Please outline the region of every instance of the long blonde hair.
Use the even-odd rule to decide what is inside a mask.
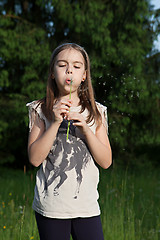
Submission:
[[[96,122],[98,126],[101,122],[101,116],[98,110],[95,102],[94,93],[91,80],[90,66],[90,62],[89,57],[87,53],[84,49],[84,48],[74,43],[65,43],[60,45],[53,51],[50,62],[48,78],[46,93],[46,97],[40,101],[42,104],[42,110],[44,114],[49,121],[53,121],[53,106],[55,102],[59,96],[59,91],[54,78],[53,80],[53,72],[56,56],[62,51],[66,49],[73,49],[79,51],[82,55],[84,59],[86,73],[86,77],[85,81],[81,84],[78,90],[78,94],[80,101],[81,109],[81,113],[87,108],[89,113],[86,122],[89,123],[93,120],[96,121]]]

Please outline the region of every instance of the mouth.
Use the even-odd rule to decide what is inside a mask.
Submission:
[[[67,79],[65,80],[66,84],[70,85],[72,81],[72,79]]]

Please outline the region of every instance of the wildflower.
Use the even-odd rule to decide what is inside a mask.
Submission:
[[[6,226],[3,226],[3,229],[6,229]]]
[[[21,206],[19,206],[20,212],[20,214],[23,214],[23,207]]]
[[[9,193],[9,196],[12,196],[12,193]]]
[[[34,239],[33,235],[30,239]]]

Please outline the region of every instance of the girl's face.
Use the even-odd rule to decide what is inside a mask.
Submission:
[[[71,80],[73,81],[72,88],[72,93],[75,92],[77,93],[78,88],[82,81],[84,81],[86,77],[85,63],[82,54],[78,51],[72,48],[70,49],[66,49],[60,52],[56,57],[54,67],[54,72],[53,74],[58,88],[61,96],[63,96],[69,94],[70,90],[70,86]]]

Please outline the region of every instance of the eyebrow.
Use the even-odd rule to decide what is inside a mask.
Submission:
[[[83,65],[83,63],[79,61],[75,61],[72,63],[76,64],[74,63],[78,63],[82,65]],[[57,63],[62,62],[66,62],[67,64],[67,61],[65,60],[58,60]]]

